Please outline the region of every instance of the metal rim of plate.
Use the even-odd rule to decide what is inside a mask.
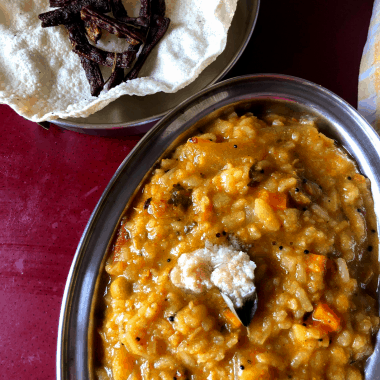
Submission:
[[[260,112],[260,108],[267,104],[270,110],[279,105],[295,111],[300,109],[321,121],[318,125],[322,131],[338,141],[356,161],[361,172],[370,178],[378,231],[380,227],[380,153],[376,150],[380,143],[380,137],[359,113],[341,98],[323,87],[301,79],[282,75],[267,74],[240,77],[227,80],[202,91],[181,104],[166,116],[151,130],[139,142],[119,167],[104,192],[88,222],[74,257],[67,280],[62,303],[59,323],[57,347],[57,380],[79,379],[83,380],[92,379],[90,372],[91,333],[92,329],[91,320],[97,284],[107,250],[117,228],[127,203],[131,200],[154,165],[166,152],[183,139],[196,123],[220,109],[233,104]],[[365,379],[380,380],[380,369],[378,367],[380,343],[377,338],[374,354],[366,361]]]
[[[171,94],[161,92],[143,97],[124,95],[108,105],[103,109],[86,118],[79,118],[57,119],[50,122],[62,128],[78,132],[102,136],[111,136],[121,134],[134,134],[143,133],[150,129],[155,123],[172,109],[196,93],[222,79],[234,65],[244,51],[250,39],[257,21],[260,4],[260,0],[238,0],[237,8],[227,35],[226,49],[218,56],[214,62],[204,69],[196,80],[178,92]]]

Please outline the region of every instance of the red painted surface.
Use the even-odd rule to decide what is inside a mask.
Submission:
[[[61,130],[53,126],[48,132],[36,124],[23,119],[6,106],[0,106],[0,116],[2,128],[0,147],[0,255],[2,264],[0,270],[0,379],[31,379],[46,380],[55,378],[55,363],[56,341],[59,313],[66,278],[79,240],[91,213],[110,179],[122,161],[137,142],[139,137],[112,139],[89,136]]]
[[[23,119],[6,106],[0,104],[1,136],[0,151],[0,281],[0,379],[46,380],[55,378],[56,339],[60,306],[67,274],[79,240],[92,211],[116,169],[137,142],[140,137],[104,138],[85,135],[61,130],[53,125],[48,132],[36,124]],[[335,92],[355,106],[357,97],[357,81],[361,54],[366,38],[373,2],[368,0],[323,0],[316,2],[300,0],[263,0],[257,27],[246,51],[228,77],[252,73],[268,72],[294,75],[316,82]]]

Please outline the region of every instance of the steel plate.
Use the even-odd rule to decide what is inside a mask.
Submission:
[[[57,352],[57,379],[62,380],[74,379],[83,380],[92,379],[92,317],[96,311],[96,296],[99,285],[106,252],[117,228],[124,210],[151,170],[155,163],[204,121],[218,115],[220,109],[233,104],[237,107],[249,110],[259,114],[269,109],[282,113],[305,113],[316,116],[319,129],[341,143],[356,161],[362,173],[370,179],[371,183],[378,228],[380,229],[380,156],[378,149],[380,142],[379,136],[358,112],[343,100],[331,92],[317,85],[297,78],[274,75],[258,75],[231,79],[220,83],[202,91],[180,105],[164,118],[144,137],[123,162],[111,180],[90,218],[75,255],[67,281],[62,304],[60,319]],[[380,379],[379,356],[379,341],[377,341],[375,352],[367,362],[365,379]]]
[[[55,125],[78,132],[106,136],[122,134],[131,134],[144,133],[152,127],[154,123],[175,107],[193,95],[224,77],[233,66],[243,52],[252,34],[259,11],[260,0],[238,0],[237,8],[228,33],[226,48],[218,58],[204,70],[194,82],[177,92],[172,94],[162,92],[142,97],[125,95],[111,103],[103,109],[86,118],[76,118],[60,119],[52,121]]]

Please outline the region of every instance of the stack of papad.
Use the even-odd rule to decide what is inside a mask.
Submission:
[[[71,46],[64,27],[41,28],[38,14],[51,10],[48,0],[2,0],[0,7],[0,103],[8,104],[22,116],[33,121],[44,121],[72,117],[86,117],[101,109],[114,100],[125,94],[142,96],[159,92],[173,93],[184,87],[196,79],[203,69],[213,62],[225,48],[227,35],[236,7],[237,0],[166,0],[166,16],[172,20],[167,33],[151,54],[140,73],[139,78],[122,84],[108,92],[102,91],[98,98],[90,96],[90,89],[78,56],[71,52]],[[123,51],[125,43],[105,33],[99,47],[115,51]],[[138,13],[140,2],[136,0],[127,0],[122,2],[132,15]],[[105,68],[104,74],[107,79],[111,69]]]

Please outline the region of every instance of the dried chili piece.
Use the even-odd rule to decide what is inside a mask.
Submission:
[[[106,81],[105,90],[107,90],[108,91],[123,82],[124,74],[124,70],[123,68],[115,67],[112,72],[107,82]]]
[[[141,45],[129,45],[128,50],[122,53],[124,55],[126,64],[130,67],[132,63],[136,58],[136,56],[139,50]],[[115,73],[113,72],[110,77],[109,82],[107,82],[107,86],[106,89],[109,90],[114,87],[123,82],[124,80],[124,69],[122,69]]]
[[[141,44],[137,45],[129,45],[128,50],[125,52],[123,53],[128,57],[129,61],[129,67],[136,58],[136,56],[140,48]]]
[[[120,38],[125,38],[130,44],[135,45],[145,41],[145,36],[139,32],[139,31],[132,27],[120,22],[115,19],[105,15],[98,13],[93,7],[89,6],[87,7],[83,7],[80,13],[82,20],[93,23],[102,29],[104,29]]]
[[[50,7],[61,7],[66,5],[72,2],[74,0],[50,0],[49,3]]]
[[[104,86],[104,81],[98,64],[86,58],[87,57],[80,56],[81,63],[90,86],[91,96],[98,96],[102,90]],[[65,26],[69,34],[69,38],[72,44],[86,43],[87,41],[83,28],[79,25],[73,24],[75,25],[67,25]]]
[[[147,199],[144,203],[143,209],[145,210],[148,209],[152,199],[152,197],[151,197]]]
[[[250,167],[249,171],[249,175],[250,181],[247,186],[253,188],[258,186],[263,179],[264,177],[262,170],[257,169],[256,163],[255,163]]]
[[[147,28],[150,26],[152,14],[152,9],[151,4],[152,0],[140,0],[140,6],[139,15],[139,19],[144,19],[147,24]]]
[[[85,57],[103,66],[112,67],[116,64],[116,67],[127,68],[129,67],[130,63],[128,52],[120,53],[114,53],[105,51],[97,48],[87,43],[88,44],[75,44],[73,47],[73,52],[80,55]]]
[[[166,7],[165,0],[151,0],[151,13],[154,15],[161,16],[159,17],[164,17],[166,12]]]
[[[124,78],[124,68],[114,67],[112,73],[107,82],[105,88],[108,91],[123,82]],[[131,45],[127,48],[129,49],[123,53],[127,60],[129,60],[128,66],[130,66],[133,61],[135,60],[136,56],[137,53],[140,47],[140,45]]]
[[[47,27],[56,26],[64,24],[70,24],[74,22],[78,22],[80,19],[80,13],[81,9],[85,6],[91,6],[95,9],[100,12],[110,12],[110,6],[108,0],[73,0],[73,1],[61,8],[51,11],[43,13],[38,16],[42,23],[42,28]]]
[[[146,33],[147,29],[148,30],[150,22],[150,19],[146,17],[142,17],[138,16],[140,17],[128,17],[124,19],[119,18],[118,20],[127,24],[129,24],[135,27],[139,28],[140,32],[142,33]]]
[[[154,15],[152,19],[152,24],[149,30],[146,43],[143,48],[134,66],[130,72],[126,75],[125,80],[129,80],[137,78],[140,71],[147,58],[153,49],[161,39],[164,35],[167,30],[170,23],[170,19],[163,17]]]
[[[65,26],[68,32],[70,43],[71,41],[72,47],[76,44],[83,44],[88,43],[85,34],[83,27],[79,24],[67,24]]]
[[[115,61],[111,76],[109,78],[106,84],[105,89],[108,91],[123,82],[124,76],[124,69],[122,68],[116,67],[116,61]],[[130,45],[128,49],[128,50],[123,53],[127,60],[129,60],[128,67],[135,60],[136,56],[137,53],[140,47],[140,45]]]
[[[104,80],[98,64],[86,58],[81,56],[80,58],[82,66],[85,72],[86,77],[90,85],[90,89],[91,95],[97,97],[100,93],[102,90],[104,86]]]
[[[140,0],[140,8],[139,15],[142,17],[151,17],[152,14],[151,9],[151,1],[153,0]]]
[[[128,14],[121,0],[110,0],[110,4],[111,6],[112,12],[115,18],[119,19],[119,17],[123,18],[127,18],[128,16]]]
[[[186,210],[192,203],[191,196],[192,190],[187,190],[184,188],[179,184],[174,184],[171,192],[171,196],[169,200],[168,199],[168,204],[172,204],[176,207],[181,206]]]
[[[65,26],[69,32],[69,38],[73,47],[73,52],[103,66],[112,67],[114,66],[128,69],[135,58],[140,45],[130,45],[127,51],[120,53],[107,52],[97,48],[89,44],[83,28],[80,24],[70,24]]]
[[[59,8],[59,9],[40,14],[38,16],[39,18],[42,22],[41,26],[44,28],[47,27],[56,26],[64,24],[68,24],[78,22],[80,18],[79,16],[79,12],[74,12],[66,11],[65,8]]]
[[[96,25],[90,22],[85,22],[85,25],[86,33],[89,39],[95,43],[97,43],[101,37],[102,36],[102,32],[100,28]]]
[[[134,17],[129,17],[127,12],[122,3],[121,0],[111,0],[111,6],[112,12],[114,16],[117,20],[140,28],[144,28],[144,32],[149,26],[149,22],[150,22],[149,18],[144,16]]]

